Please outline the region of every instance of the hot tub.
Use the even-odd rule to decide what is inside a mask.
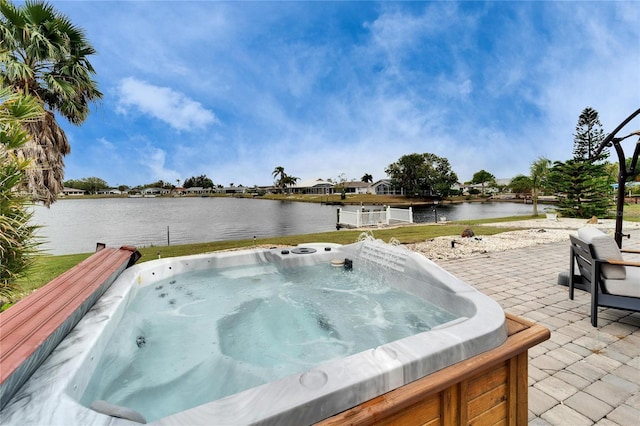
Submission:
[[[292,249],[258,249],[156,260],[132,267],[125,271],[2,411],[3,424],[74,424],[115,425],[141,421],[150,415],[123,404],[100,400],[100,372],[109,368],[102,357],[124,332],[117,328],[138,294],[151,288],[163,294],[162,284],[178,281],[185,273],[226,270],[235,271],[245,278],[253,276],[251,270],[269,268],[287,271],[317,265],[326,265],[328,280],[335,269],[350,267],[355,271],[365,268],[385,281],[393,290],[435,305],[447,314],[439,325],[426,324],[421,320],[414,321],[425,330],[339,357],[312,359],[306,367],[270,381],[209,401],[200,401],[193,407],[186,401],[184,409],[150,420],[159,425],[230,424],[299,425],[317,422],[456,363],[500,346],[507,337],[505,314],[497,303],[454,277],[427,259],[402,247],[368,239],[349,245],[315,243]],[[242,356],[232,338],[227,337],[224,357],[239,358],[242,363],[261,364],[263,360]],[[342,334],[333,327],[333,320],[317,313],[324,312],[320,306],[312,318],[325,335]],[[166,383],[161,387],[149,386],[147,394],[152,394],[158,405],[166,404],[163,396],[178,388]],[[147,349],[143,325],[126,336],[142,350]],[[257,301],[233,310],[220,321],[235,322],[234,315],[248,309],[254,312]],[[207,379],[217,382],[228,380],[224,371],[212,369]],[[254,290],[259,293],[261,284],[257,279]],[[214,345],[223,343],[218,335]],[[353,297],[345,291],[345,301]],[[196,373],[202,380],[202,370]],[[174,351],[183,349],[177,344]]]

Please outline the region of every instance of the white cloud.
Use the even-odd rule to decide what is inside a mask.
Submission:
[[[372,39],[375,44],[385,51],[390,53],[413,48],[422,41],[425,37],[434,36],[451,30],[452,26],[458,26],[463,17],[458,14],[457,5],[445,2],[431,4],[418,14],[413,13],[398,9],[393,6],[378,16],[374,22],[365,24],[365,27],[371,30]]]
[[[86,137],[74,126],[78,141],[103,138],[104,154],[81,160],[81,144],[75,142],[71,160],[83,165],[92,160],[96,170],[107,168],[120,181],[133,184],[177,178],[206,174],[217,183],[268,184],[274,167],[280,165],[299,178],[334,177],[344,172],[349,179],[366,173],[382,178],[385,167],[406,153],[429,152],[448,158],[462,181],[482,168],[501,178],[527,172],[532,161],[542,155],[561,162],[572,154],[572,137],[579,112],[588,105],[597,109],[607,132],[638,107],[640,61],[637,48],[639,7],[632,2],[610,2],[386,3],[365,4],[352,9],[341,2],[327,8],[303,3],[259,3],[254,5],[210,2],[188,2],[177,11],[168,3],[155,3],[151,11],[145,3],[128,3],[126,12],[103,1],[99,9],[121,19],[110,19],[119,30],[104,27],[102,18],[91,27],[98,43],[101,84],[117,86],[116,96],[105,97],[105,104],[118,103],[119,118],[106,110]],[[186,29],[177,36],[166,32],[161,24],[167,16]],[[97,13],[80,2],[84,14],[78,22],[91,23]],[[138,152],[136,147],[149,145],[160,151]],[[166,130],[165,123],[181,133],[179,138]],[[122,46],[131,46],[133,54],[123,56]],[[114,153],[129,159],[119,164]],[[108,142],[116,146],[112,157]],[[139,33],[149,36],[140,43]]]
[[[97,142],[100,147],[107,151],[114,151],[117,149],[116,145],[107,139],[103,137],[99,138],[98,138]]]
[[[170,88],[152,85],[132,77],[129,77],[121,80],[117,90],[119,99],[116,111],[120,114],[127,114],[129,108],[134,108],[144,114],[149,115],[166,123],[177,130],[191,131],[197,129],[203,129],[207,126],[219,122],[214,113],[206,109],[198,102],[191,99],[185,95]]]
[[[144,150],[144,155],[140,157],[139,161],[143,167],[149,170],[148,176],[150,177],[149,182],[157,180],[162,180],[166,182],[172,183],[176,182],[176,179],[181,179],[182,177],[179,172],[166,167],[166,160],[167,154],[164,150],[148,145]]]

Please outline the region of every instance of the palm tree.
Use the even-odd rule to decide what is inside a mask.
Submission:
[[[77,126],[86,120],[89,112],[89,104],[103,97],[96,84],[92,78],[95,72],[88,58],[95,52],[82,30],[71,23],[67,17],[59,13],[48,3],[38,0],[29,0],[17,8],[6,0],[0,0],[0,41],[2,48],[0,55],[0,84],[18,93],[32,96],[39,101],[45,112],[40,120],[30,122],[25,126],[31,138],[18,155],[33,160],[27,171],[27,186],[33,197],[48,206],[56,200],[63,187],[64,165],[63,157],[71,151],[67,137],[56,121],[56,113]]]
[[[300,180],[300,178],[292,176],[286,175],[280,181],[280,183],[283,189],[288,186],[292,186],[296,184],[296,182]]]
[[[537,217],[538,213],[537,205],[538,203],[538,193],[549,171],[551,165],[551,161],[544,157],[539,157],[531,166],[530,171],[531,175],[532,187],[533,209],[532,215]]]
[[[365,173],[362,178],[361,177],[362,182],[368,183],[372,183],[373,182],[373,178],[371,174],[367,173]]]
[[[286,184],[286,178],[287,176],[284,170],[284,167],[280,166],[277,166],[272,173],[272,175],[275,180],[275,185],[280,188],[280,191],[283,192],[283,190]]]

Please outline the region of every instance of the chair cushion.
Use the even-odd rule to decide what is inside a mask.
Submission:
[[[613,238],[605,233],[594,227],[586,227],[578,229],[578,237],[585,242],[591,244],[594,250],[594,254],[597,259],[603,259],[624,260],[618,246]],[[622,265],[601,265],[602,276],[606,279],[620,279],[622,280],[626,278],[626,268]]]
[[[605,279],[604,281],[605,287],[608,293],[617,295],[640,298],[640,267],[627,266],[627,277],[624,279]]]

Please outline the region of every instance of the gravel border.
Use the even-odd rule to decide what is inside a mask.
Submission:
[[[455,259],[526,247],[563,241],[567,241],[570,234],[576,234],[579,228],[591,226],[604,230],[612,235],[615,228],[615,219],[599,219],[595,224],[583,219],[570,219],[560,218],[555,220],[551,219],[537,219],[481,224],[484,226],[529,228],[524,230],[504,232],[496,235],[475,235],[469,238],[465,238],[458,235],[454,236],[439,237],[423,242],[405,245],[409,249],[420,253],[432,260],[440,260]],[[640,229],[640,222],[623,222],[623,230]]]

